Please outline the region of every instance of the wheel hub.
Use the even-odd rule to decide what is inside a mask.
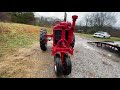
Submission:
[[[56,65],[54,66],[55,72],[57,72],[57,68]]]

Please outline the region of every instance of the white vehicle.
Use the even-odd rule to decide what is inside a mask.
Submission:
[[[110,35],[106,32],[105,32],[100,31],[95,33],[94,32],[93,37],[106,38],[110,38],[112,36]]]

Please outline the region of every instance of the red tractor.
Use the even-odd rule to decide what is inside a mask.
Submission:
[[[52,50],[52,54],[54,57],[54,69],[57,76],[65,75],[69,75],[71,73],[72,67],[71,61],[70,58],[70,54],[73,55],[75,40],[74,32],[76,19],[79,17],[75,15],[72,16],[73,21],[72,19],[72,25],[70,22],[66,22],[66,16],[67,14],[65,13],[64,21],[60,22],[60,23],[55,25],[53,28],[53,34],[47,34],[47,33],[46,29],[42,29],[40,33],[40,46],[41,50],[46,51],[47,49],[47,42],[49,41],[48,38],[49,37],[53,38],[53,44],[52,48],[51,52]]]

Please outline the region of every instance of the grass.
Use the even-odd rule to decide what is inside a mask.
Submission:
[[[84,34],[80,33],[79,35],[82,37],[96,39],[94,40],[101,41],[120,41],[120,38],[115,37],[105,38],[97,38],[92,36],[94,35],[90,34]]]
[[[11,23],[6,23],[0,22],[0,57],[6,54],[6,53],[10,53],[13,52],[18,48],[26,48],[31,46],[29,45],[33,45],[32,44],[39,41],[39,38],[40,28],[43,28],[41,27],[30,25],[23,24]],[[46,28],[49,34],[51,32],[51,28]]]

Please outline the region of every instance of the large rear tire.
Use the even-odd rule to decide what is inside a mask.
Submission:
[[[40,33],[40,46],[41,50],[46,51],[47,49],[47,43],[46,41],[47,37],[46,39],[47,31],[46,30],[42,30]]]

